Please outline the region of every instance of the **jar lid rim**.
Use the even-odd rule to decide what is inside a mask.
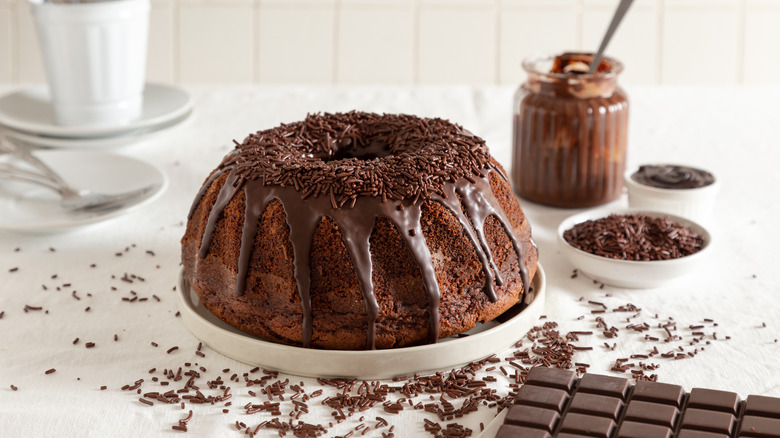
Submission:
[[[548,71],[541,71],[536,67],[539,62],[544,61],[554,61],[557,57],[578,55],[592,58],[595,54],[591,52],[557,52],[551,54],[549,53],[529,56],[524,59],[521,64],[523,69],[530,74],[536,74],[559,79],[568,79],[573,77],[588,78],[607,78],[616,76],[623,71],[623,63],[614,57],[606,56],[602,57],[602,62],[607,61],[611,67],[608,71],[596,72],[592,74],[585,74],[575,75],[564,73],[555,73]]]

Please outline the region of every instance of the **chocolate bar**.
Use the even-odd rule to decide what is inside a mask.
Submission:
[[[688,393],[679,385],[645,381],[639,381],[633,386],[627,379],[588,373],[579,378],[571,371],[536,366],[528,374],[526,383],[519,389],[514,403],[509,409],[496,438],[584,438],[589,437],[612,438],[703,438],[780,437],[780,398],[750,395],[743,402],[736,393],[711,389],[695,388]]]

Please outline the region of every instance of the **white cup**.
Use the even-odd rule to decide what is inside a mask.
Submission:
[[[61,125],[80,126],[108,126],[126,124],[141,117],[145,77],[150,1],[146,0],[113,0],[85,3],[58,3],[48,2],[31,4],[37,30],[56,122]]]

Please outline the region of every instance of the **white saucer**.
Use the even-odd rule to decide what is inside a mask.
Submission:
[[[368,380],[383,379],[457,367],[502,351],[511,346],[539,321],[544,309],[546,282],[544,271],[539,263],[533,282],[528,305],[521,312],[518,304],[496,320],[478,326],[466,333],[470,336],[442,339],[436,344],[393,349],[358,351],[308,349],[265,341],[241,331],[218,319],[202,305],[181,272],[177,295],[182,321],[194,335],[214,350],[241,362],[300,376],[319,377],[348,377]]]
[[[120,155],[109,154],[93,151],[68,151],[42,150],[35,153],[37,157],[46,163],[62,176],[64,180],[79,189],[90,189],[109,194],[139,189],[150,184],[156,184],[158,188],[141,201],[127,207],[105,212],[68,212],[59,207],[59,196],[53,191],[30,184],[0,179],[0,229],[30,232],[44,232],[61,231],[83,226],[124,214],[151,201],[160,195],[167,186],[167,178],[160,169],[137,159]],[[0,160],[6,160],[8,156],[0,156]]]
[[[82,138],[56,137],[35,134],[9,129],[0,129],[0,134],[20,141],[26,144],[38,147],[61,148],[95,149],[121,147],[126,145],[139,143],[158,136],[187,121],[192,113],[191,109],[183,115],[171,121],[145,128],[141,128],[111,136],[92,137]]]
[[[178,118],[191,110],[192,102],[189,94],[180,88],[168,85],[147,83],[144,92],[144,100],[142,114],[139,119],[129,123],[115,126],[64,126],[55,124],[47,86],[41,86],[22,89],[0,97],[0,124],[13,129],[39,135],[69,138],[103,137],[120,134],[165,123]]]

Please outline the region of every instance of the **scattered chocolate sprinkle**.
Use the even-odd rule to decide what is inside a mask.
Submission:
[[[51,374],[57,371],[56,370],[55,368],[54,368],[52,368],[45,371],[45,373],[46,375]]]
[[[12,267],[14,268],[10,268],[9,271],[11,273],[17,272],[20,269],[17,267]]]
[[[10,389],[14,391],[17,391],[18,389],[18,387],[12,384],[11,386],[10,384]]]

